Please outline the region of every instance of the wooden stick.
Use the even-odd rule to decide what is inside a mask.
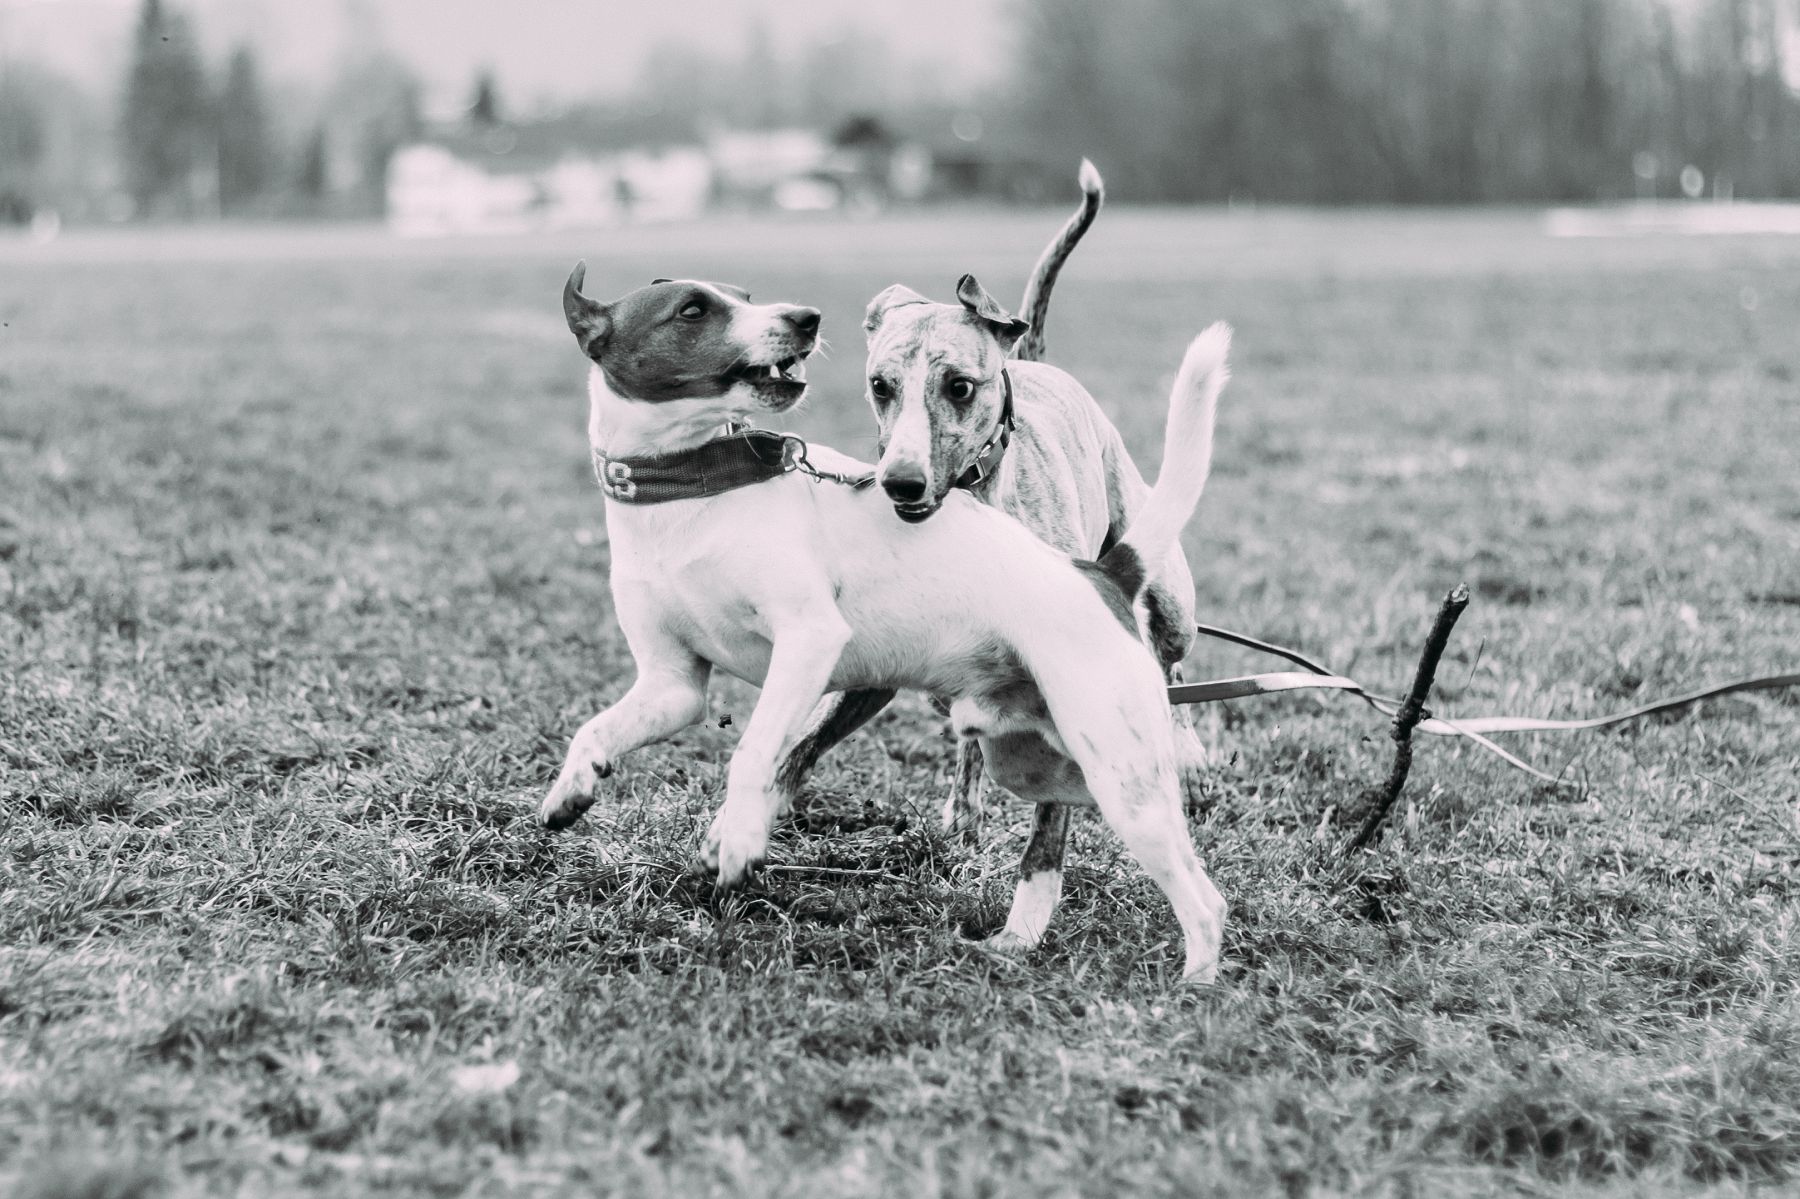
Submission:
[[[1426,714],[1425,703],[1434,681],[1437,668],[1454,625],[1471,600],[1467,583],[1460,583],[1444,597],[1419,662],[1411,689],[1392,722],[1391,735],[1396,744],[1395,759],[1371,811],[1358,831],[1345,846],[1345,855],[1360,850],[1373,843],[1406,782],[1412,759],[1412,732]]]

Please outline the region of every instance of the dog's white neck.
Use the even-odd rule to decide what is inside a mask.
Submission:
[[[600,367],[592,367],[589,378],[590,410],[588,432],[591,447],[611,458],[656,457],[695,447],[715,437],[729,424],[748,424],[749,413],[725,396],[650,402],[623,397],[613,390]]]

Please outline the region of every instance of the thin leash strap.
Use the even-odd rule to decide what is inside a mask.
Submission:
[[[818,468],[810,460],[808,454],[809,447],[804,440],[793,434],[783,434],[785,461],[789,467],[817,481],[837,483],[859,491],[873,485],[876,477],[873,473],[854,475]]]
[[[1563,720],[1498,715],[1451,719],[1430,715],[1416,729],[1433,735],[1462,737],[1495,754],[1513,766],[1555,786],[1569,783],[1534,767],[1490,740],[1484,733],[1526,733],[1576,731],[1611,726],[1729,694],[1800,686],[1800,672],[1738,680],[1659,700],[1621,712],[1587,719]],[[1191,704],[1303,689],[1331,689],[1351,692],[1384,716],[1397,713],[1401,700],[1368,691],[1352,679],[1338,675],[1295,650],[1204,623],[1196,625],[1200,634],[1280,657],[1302,667],[1308,673],[1280,672],[1169,687],[1171,704]]]

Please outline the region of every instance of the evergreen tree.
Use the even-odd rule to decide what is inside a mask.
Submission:
[[[125,182],[141,214],[170,199],[182,210],[192,211],[196,169],[210,163],[209,108],[203,69],[190,27],[183,15],[166,10],[160,0],[144,0],[135,33],[120,126]]]
[[[46,116],[40,100],[27,86],[7,72],[0,62],[0,225],[27,220],[39,201],[38,170],[45,153],[48,141]]]
[[[241,46],[232,54],[219,104],[218,139],[219,190],[221,207],[226,212],[240,211],[266,191],[269,185],[272,150],[267,110],[255,56],[251,49]]]
[[[477,75],[468,112],[470,122],[479,127],[490,127],[500,124],[503,120],[496,80],[491,70],[483,70]]]
[[[29,173],[42,159],[47,144],[46,121],[41,103],[28,87],[4,74],[4,65],[0,63],[0,174]]]
[[[328,169],[326,131],[322,124],[315,126],[303,145],[294,180],[294,191],[309,205],[316,205],[324,199],[328,189]]]

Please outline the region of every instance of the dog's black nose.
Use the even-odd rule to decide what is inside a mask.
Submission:
[[[902,467],[889,472],[881,481],[883,489],[894,503],[916,505],[925,499],[927,490],[927,481],[921,473]]]
[[[783,316],[800,334],[816,335],[821,319],[821,313],[817,309],[805,307],[794,307],[786,311]]]

